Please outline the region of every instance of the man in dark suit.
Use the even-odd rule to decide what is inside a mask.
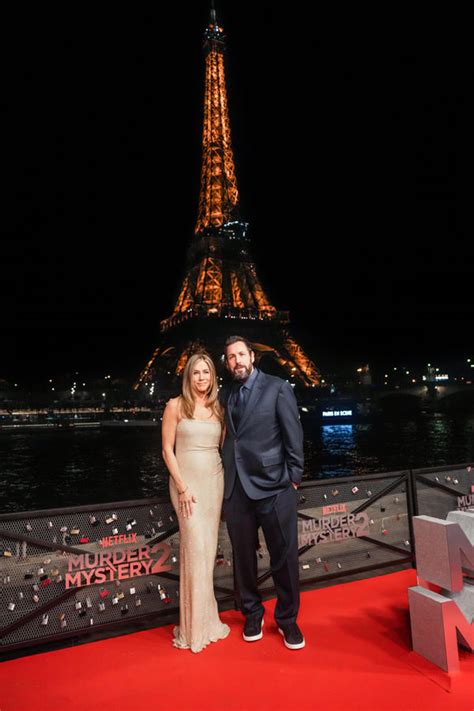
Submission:
[[[241,610],[246,618],[243,634],[244,641],[252,642],[262,638],[263,618],[264,609],[257,584],[257,567],[258,527],[262,528],[270,555],[271,570],[277,594],[275,618],[287,649],[299,649],[305,646],[304,638],[296,622],[299,605],[299,581],[297,527],[297,489],[303,474],[303,435],[295,396],[289,383],[279,378],[265,374],[254,366],[255,355],[251,344],[239,335],[227,338],[225,346],[225,362],[233,380],[232,384],[221,389],[221,400],[226,412],[226,434],[222,451],[225,474],[224,509],[233,549],[235,579],[240,599]]]

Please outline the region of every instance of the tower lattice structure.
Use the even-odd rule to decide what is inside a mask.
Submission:
[[[247,224],[240,219],[239,196],[232,146],[225,76],[225,36],[212,8],[210,22],[204,33],[205,75],[204,118],[199,206],[195,232],[188,249],[186,273],[172,314],[160,323],[161,338],[158,345],[135,384],[135,390],[153,381],[160,370],[180,376],[190,354],[204,348],[218,360],[226,337],[236,333],[247,338],[254,344],[257,362],[263,357],[270,357],[280,365],[289,377],[305,386],[317,386],[321,378],[315,365],[289,333],[289,311],[279,311],[272,305],[258,277],[255,264],[251,256]]]

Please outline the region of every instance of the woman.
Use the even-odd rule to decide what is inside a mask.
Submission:
[[[217,379],[213,362],[206,353],[198,353],[191,356],[186,365],[183,376],[182,395],[169,401],[164,412],[162,426],[163,457],[170,474],[170,493],[172,502],[178,516],[180,532],[180,625],[174,628],[173,646],[199,652],[209,643],[227,637],[230,631],[229,627],[220,621],[213,586],[213,578],[224,483],[223,468],[218,448],[223,440],[223,412],[217,398]]]

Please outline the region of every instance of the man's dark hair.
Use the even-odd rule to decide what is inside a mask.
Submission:
[[[226,339],[224,349],[225,353],[228,346],[233,344],[237,342],[243,342],[246,346],[249,352],[255,352],[252,344],[249,340],[244,337],[236,335],[232,335],[234,336],[230,336]]]

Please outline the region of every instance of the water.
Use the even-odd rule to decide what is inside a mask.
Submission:
[[[168,474],[161,458],[161,441],[159,429],[102,430],[0,434],[0,511],[5,512],[79,505],[166,495]],[[325,426],[305,422],[305,478],[315,478],[355,475],[470,462],[474,459],[474,416],[459,415],[455,417],[437,413],[402,419],[378,419],[362,424]]]

